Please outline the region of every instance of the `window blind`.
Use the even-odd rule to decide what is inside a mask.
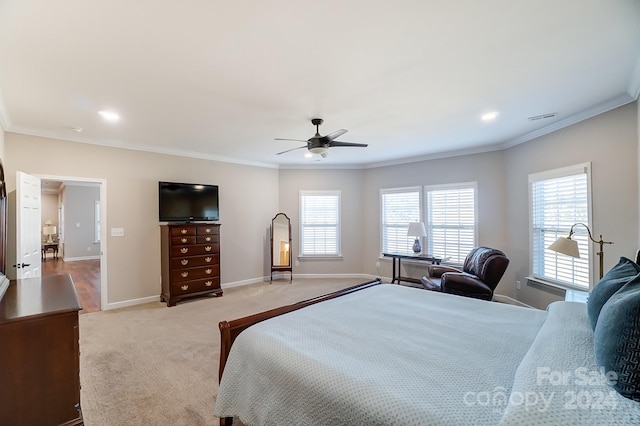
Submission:
[[[420,188],[405,188],[407,189],[381,190],[380,198],[381,206],[381,253],[413,254],[412,246],[415,238],[407,236],[408,227],[410,222],[421,221],[420,208]]]
[[[300,193],[300,197],[301,255],[306,256],[336,256],[340,255],[340,191],[318,191],[310,192],[306,191]]]
[[[574,228],[575,233],[573,237],[578,243],[580,258],[574,258],[548,250],[546,248],[559,238],[568,236],[571,226],[579,222],[589,225],[589,194],[588,169],[582,166],[566,169],[567,175],[545,179],[545,174],[534,175],[530,178],[532,234],[532,270],[534,276],[557,283],[588,289],[590,281],[589,261],[590,257],[590,246],[586,229],[580,225]]]
[[[427,235],[428,249],[429,253],[441,258],[449,258],[449,262],[462,264],[467,255],[476,244],[476,209],[475,205],[476,191],[476,184],[444,188],[426,187]]]

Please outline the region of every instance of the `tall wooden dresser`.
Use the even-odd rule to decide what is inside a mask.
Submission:
[[[78,312],[81,308],[70,276],[66,274],[12,281],[0,303],[0,425],[83,425],[80,407],[79,348]]]
[[[186,298],[212,294],[219,297],[223,294],[220,284],[220,243],[219,224],[207,223],[191,223],[187,224],[161,224],[161,252],[162,286],[161,301],[166,302],[168,306],[174,306],[179,301]]]

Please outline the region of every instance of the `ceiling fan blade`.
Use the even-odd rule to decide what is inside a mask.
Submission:
[[[276,153],[275,155],[279,155],[295,150],[305,148],[307,148],[306,144],[305,146],[303,146],[291,149]]]
[[[293,141],[306,143],[309,141],[305,140],[292,139],[286,138],[276,138],[273,140],[286,141]]]
[[[330,142],[334,140],[348,131],[344,129],[341,129],[322,137],[323,141],[328,141]]]
[[[344,142],[337,141],[333,141],[328,144],[330,148],[331,147],[341,147],[339,146],[346,147],[366,147],[369,145],[367,144],[358,143]]]

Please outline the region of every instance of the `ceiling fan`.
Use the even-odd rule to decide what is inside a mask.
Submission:
[[[344,129],[341,129],[322,137],[319,133],[319,125],[323,124],[323,119],[318,118],[312,118],[311,123],[316,126],[316,134],[306,141],[297,139],[275,138],[275,140],[306,142],[306,145],[280,152],[275,155],[283,154],[298,149],[307,148],[312,153],[319,154],[323,157],[327,156],[329,147],[367,147],[368,144],[334,141],[340,136],[348,131]]]

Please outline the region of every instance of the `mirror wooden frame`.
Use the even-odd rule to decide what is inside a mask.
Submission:
[[[276,214],[272,220],[270,234],[270,242],[271,254],[270,258],[271,268],[271,276],[270,281],[273,281],[273,272],[290,272],[290,281],[292,281],[292,251],[291,222],[289,217],[284,213],[281,212]],[[277,243],[279,245],[283,239],[279,238],[274,242],[274,231],[275,225],[279,222],[279,218],[283,224],[286,219],[286,226],[288,237],[284,239],[285,242],[288,238],[288,256],[288,264],[276,264],[274,257],[275,254],[281,254],[281,251],[279,247],[276,249],[273,245]]]

